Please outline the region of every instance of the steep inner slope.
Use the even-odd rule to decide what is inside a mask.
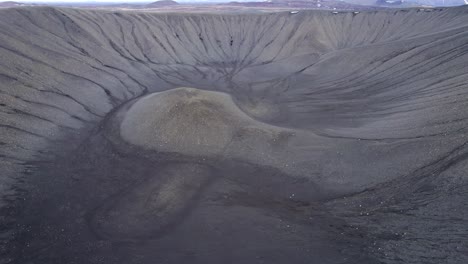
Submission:
[[[246,15],[161,14],[45,8],[20,8],[0,10],[0,162],[3,173],[0,187],[2,194],[3,248],[6,263],[155,263],[218,263],[222,262],[319,263],[463,263],[467,262],[466,198],[468,142],[468,9],[464,7],[422,12],[416,9],[334,14],[324,11]]]

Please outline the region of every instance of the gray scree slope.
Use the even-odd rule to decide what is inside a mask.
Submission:
[[[468,263],[468,130],[468,7],[459,7],[422,12],[416,9],[334,14],[324,11],[302,11],[295,15],[289,13],[259,14],[164,14],[81,10],[39,7],[0,10],[0,178],[1,263]]]

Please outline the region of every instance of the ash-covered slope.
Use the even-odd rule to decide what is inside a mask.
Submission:
[[[0,148],[3,236],[6,263],[218,263],[223,262],[322,263],[466,263],[466,246],[468,146],[468,9],[463,7],[424,12],[414,9],[354,13],[350,12],[307,11],[249,15],[165,14],[42,8],[0,9]],[[164,97],[167,93],[148,94],[177,88],[185,94],[200,94],[194,97]]]

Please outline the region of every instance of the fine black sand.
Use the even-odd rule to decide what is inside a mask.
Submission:
[[[118,12],[38,7],[0,9],[0,263],[43,264],[93,263],[129,264],[242,263],[372,264],[377,263],[468,263],[468,7],[427,10],[412,9],[359,12],[302,11],[295,15],[288,12],[257,14],[169,14],[145,12]]]

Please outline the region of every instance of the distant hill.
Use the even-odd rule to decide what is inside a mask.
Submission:
[[[160,0],[146,5],[146,7],[152,8],[150,7],[154,7],[171,6],[178,5],[180,4],[175,1],[171,0]]]
[[[391,6],[402,6],[406,7],[419,6],[457,6],[464,5],[466,0],[409,0],[343,0],[346,2],[354,4],[365,5]]]
[[[219,4],[222,5],[234,6],[255,7],[266,7],[289,8],[302,8],[323,9],[327,10],[334,9],[372,10],[372,9],[376,8],[375,5],[364,6],[342,1],[336,0],[269,0],[261,2],[232,2]]]
[[[4,2],[0,2],[0,8],[3,7],[8,7],[23,6],[24,4],[12,1],[8,1]]]

